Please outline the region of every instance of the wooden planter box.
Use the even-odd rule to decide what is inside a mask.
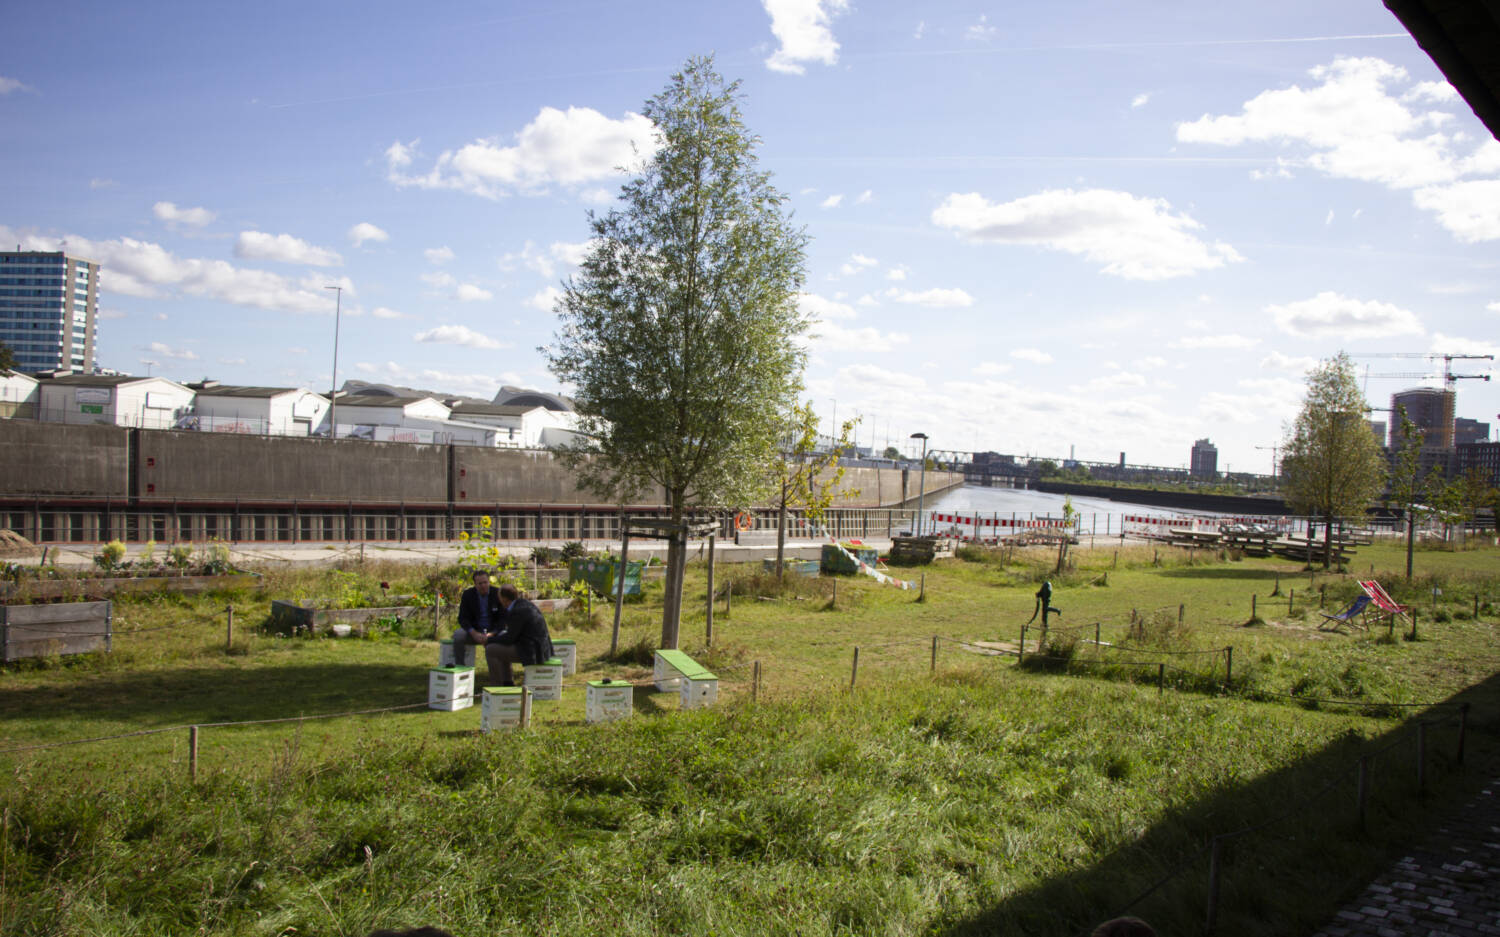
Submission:
[[[328,633],[343,635],[353,633],[364,634],[369,621],[394,617],[404,620],[421,615],[431,615],[432,606],[404,606],[342,609],[317,608],[309,601],[272,600],[270,622],[272,631],[288,635]]]
[[[175,592],[187,594],[196,594],[223,589],[251,588],[260,586],[262,576],[252,573],[236,573],[219,575],[110,578],[90,578],[42,579],[0,584],[0,601],[8,602],[72,598],[104,599],[121,593]]]
[[[111,650],[111,632],[112,610],[110,601],[0,606],[0,655],[6,662],[20,659]]]

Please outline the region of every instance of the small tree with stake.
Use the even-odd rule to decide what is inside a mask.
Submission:
[[[556,305],[561,326],[546,354],[553,374],[571,390],[584,443],[559,452],[585,486],[608,497],[621,499],[659,485],[671,520],[661,647],[676,648],[686,554],[685,522],[691,509],[748,503],[767,486],[766,467],[774,457],[784,423],[799,390],[806,352],[798,340],[809,324],[795,301],[804,279],[805,234],[786,217],[783,196],[756,165],[756,138],[740,119],[738,83],[726,83],[708,58],[693,58],[642,110],[655,126],[658,147],[620,193],[621,207],[591,218],[593,245]]]
[[[781,454],[775,464],[778,516],[776,567],[777,579],[783,578],[788,507],[801,506],[808,520],[817,521],[833,502],[844,474],[844,467],[839,464],[842,455],[852,447],[850,437],[859,420],[850,420],[843,423],[838,441],[824,452],[817,449],[818,418],[810,403],[794,406]],[[856,489],[844,492],[850,496],[859,494]]]

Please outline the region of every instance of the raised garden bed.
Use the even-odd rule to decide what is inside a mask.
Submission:
[[[188,594],[196,594],[224,589],[252,588],[260,585],[262,576],[254,573],[230,573],[226,574],[187,576],[161,576],[113,578],[72,577],[57,579],[24,579],[19,582],[0,583],[0,601],[7,603],[41,600],[90,598],[101,599],[124,593],[174,592]]]
[[[112,604],[108,601],[29,605],[0,606],[0,658],[9,661],[20,659],[92,652],[98,650],[111,650]]]
[[[342,636],[352,633],[364,633],[369,621],[394,618],[404,620],[422,615],[432,615],[432,606],[402,606],[341,609],[318,608],[311,601],[273,600],[271,604],[270,629],[274,632],[288,635],[330,633]]]

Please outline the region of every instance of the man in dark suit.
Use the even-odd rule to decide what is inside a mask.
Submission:
[[[462,666],[467,659],[469,646],[487,647],[489,641],[501,630],[504,610],[498,591],[491,587],[488,573],[481,570],[473,574],[473,586],[463,592],[460,599],[457,619],[459,628],[452,634],[452,640],[455,664]],[[492,678],[495,669],[491,666]]]
[[[484,645],[487,663],[491,680],[498,675],[502,686],[513,686],[512,665],[517,662],[526,665],[541,664],[555,655],[545,620],[539,609],[530,600],[523,598],[514,586],[507,584],[499,587],[499,602],[503,608],[502,629],[498,634],[491,634]]]

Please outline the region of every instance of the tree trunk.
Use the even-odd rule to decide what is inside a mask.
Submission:
[[[782,580],[784,573],[784,559],[786,532],[788,489],[787,481],[783,481],[778,509],[777,543],[775,569],[778,581]]]
[[[678,649],[682,587],[686,557],[685,534],[682,530],[684,492],[671,490],[668,495],[671,508],[670,519],[674,526],[668,541],[669,547],[664,586],[662,629],[660,649]]]
[[[1324,549],[1323,566],[1325,570],[1330,568],[1332,561],[1333,515],[1330,514],[1325,516]]]
[[[1405,579],[1407,583],[1411,582],[1413,574],[1413,558],[1415,523],[1415,514],[1410,505],[1406,507],[1407,534]]]

